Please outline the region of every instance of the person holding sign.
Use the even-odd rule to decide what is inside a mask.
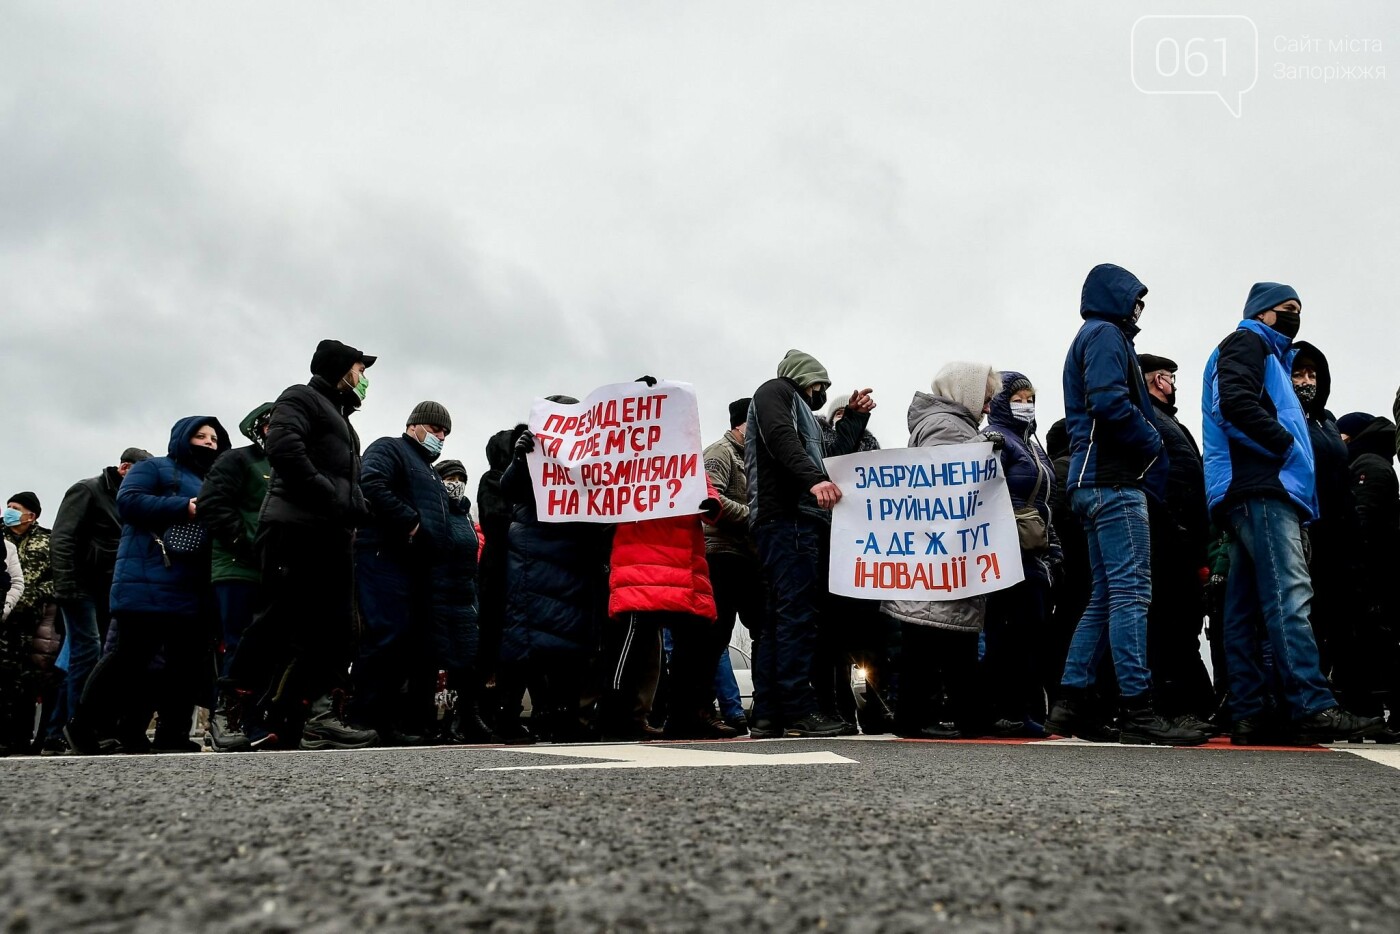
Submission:
[[[1085,528],[1093,577],[1092,597],[1074,633],[1061,685],[1061,696],[1045,725],[1053,732],[1094,741],[1121,741],[1134,744],[1201,745],[1207,736],[1156,714],[1146,650],[1147,614],[1152,592],[1147,497],[1160,501],[1165,498],[1167,458],[1134,346],[1147,288],[1127,270],[1105,263],[1090,270],[1082,289],[1080,314],[1084,321],[1067,354],[1063,379],[1067,423],[1072,447],[1069,489],[1071,506]],[[1105,646],[1110,647],[1123,707],[1117,731],[1088,714],[1088,699]]]
[[[745,429],[745,467],[748,478],[749,516],[769,592],[771,612],[763,618],[763,630],[756,642],[754,716],[749,733],[755,738],[838,735],[847,727],[843,721],[821,715],[812,682],[818,627],[827,595],[830,510],[841,497],[841,490],[827,477],[822,458],[856,452],[874,404],[869,388],[852,393],[838,430],[838,450],[825,450],[814,412],[823,409],[831,380],[826,370],[812,355],[790,349],[778,366],[776,376],[755,390]]]
[[[932,601],[884,601],[881,611],[900,623],[900,646],[898,654],[899,687],[895,715],[895,733],[909,738],[952,739],[981,735],[985,730],[975,697],[979,633],[983,627],[987,597],[975,596],[954,600]],[[982,363],[955,362],[945,365],[932,380],[932,394],[916,391],[908,409],[909,448],[979,442],[979,425],[992,397],[1001,389],[1001,377],[991,366]]]

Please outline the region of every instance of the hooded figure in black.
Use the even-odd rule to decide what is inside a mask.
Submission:
[[[1338,425],[1350,456],[1351,488],[1357,511],[1359,534],[1356,546],[1357,649],[1359,690],[1367,696],[1356,700],[1357,707],[1369,715],[1378,715],[1383,701],[1394,711],[1400,703],[1400,606],[1393,577],[1400,564],[1400,483],[1394,469],[1395,424],[1386,418],[1356,412],[1339,418]],[[1393,733],[1400,724],[1393,712],[1389,727]]]
[[[1333,682],[1336,692],[1345,694],[1350,686],[1347,682],[1356,661],[1353,648],[1354,603],[1358,526],[1356,504],[1351,491],[1351,476],[1348,452],[1333,414],[1326,407],[1333,384],[1327,359],[1313,344],[1295,341],[1290,362],[1294,387],[1305,412],[1314,455],[1319,518],[1306,530],[1311,547],[1309,566],[1314,590],[1310,619],[1318,647],[1321,672]]]
[[[484,543],[481,555],[478,579],[480,643],[478,657],[478,669],[483,681],[482,709],[493,714],[498,706],[496,679],[502,632],[505,618],[508,545],[512,508],[501,487],[501,480],[512,459],[513,446],[526,429],[525,424],[517,424],[514,428],[500,431],[490,437],[485,448],[489,468],[479,481],[476,502],[478,519]]]
[[[164,665],[157,704],[162,713],[156,733],[156,751],[188,752],[200,749],[187,738],[194,707],[207,699],[211,687],[213,635],[217,628],[210,574],[210,554],[207,536],[199,522],[197,501],[204,478],[217,456],[230,448],[229,436],[217,419],[210,416],[192,416],[179,420],[172,429],[167,454],[133,465],[118,490],[117,511],[123,524],[110,600],[114,632],[109,637],[110,652],[96,665],[66,731],[72,750],[83,755],[100,752],[99,740],[115,731],[125,752],[151,751],[144,734],[151,710],[143,704],[133,705],[130,700],[141,695],[153,661],[163,654]]]
[[[1210,531],[1203,464],[1199,447],[1187,428],[1177,420],[1175,376],[1178,368],[1174,360],[1150,354],[1139,354],[1139,360],[1153,405],[1155,423],[1168,455],[1167,495],[1164,502],[1149,502],[1153,598],[1148,614],[1148,658],[1162,711],[1171,716],[1192,715],[1199,730],[1215,708],[1214,690],[1200,654],[1203,589],[1201,569],[1205,567]]]
[[[368,388],[367,370],[377,359],[338,341],[323,340],[312,357],[310,382],[289,387],[276,399],[264,446],[272,472],[255,543],[261,563],[264,605],[246,632],[230,666],[229,678],[241,693],[245,729],[268,730],[269,744],[296,745],[306,749],[359,748],[377,742],[375,732],[354,727],[345,720],[345,692],[354,642],[352,534],[370,518],[360,486],[360,441],[348,418],[361,406]],[[304,704],[310,704],[304,726],[300,722]]]
[[[601,621],[606,618],[609,589],[608,567],[612,530],[608,525],[577,522],[540,522],[527,457],[535,442],[532,432],[522,431],[512,449],[512,461],[502,476],[501,489],[512,508],[512,521],[508,534],[508,561],[505,615],[498,668],[498,695],[502,713],[495,729],[508,742],[530,742],[532,738],[519,722],[520,700],[528,686],[533,704],[532,723],[548,723],[552,738],[559,742],[582,738],[585,729],[580,717],[589,692],[588,671],[600,647]],[[567,396],[549,396],[551,402],[575,405],[578,400]]]

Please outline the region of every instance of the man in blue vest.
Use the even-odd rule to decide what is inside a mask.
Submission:
[[[1382,718],[1360,718],[1339,707],[1322,672],[1308,613],[1313,595],[1307,562],[1305,526],[1318,517],[1314,459],[1306,416],[1291,382],[1291,346],[1300,328],[1301,302],[1292,286],[1265,281],[1252,286],[1240,325],[1212,353],[1205,372],[1202,401],[1207,497],[1214,521],[1230,535],[1230,573],[1226,585],[1224,632],[1233,719],[1232,743],[1242,746],[1292,741],[1304,744],[1355,739],[1377,734],[1385,729]],[[1270,674],[1264,667],[1265,638],[1271,648],[1274,674],[1288,709],[1271,712]],[[1283,715],[1291,715],[1291,730],[1281,727]]]

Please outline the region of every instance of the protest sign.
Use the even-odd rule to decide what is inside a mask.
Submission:
[[[1001,463],[989,442],[884,450],[825,459],[828,475],[844,494],[832,512],[830,592],[853,597],[914,601],[943,601],[981,595],[1013,586],[1024,578],[1016,522]]]
[[[601,386],[579,404],[565,405],[538,398],[533,404],[528,424],[537,442],[528,459],[538,518],[546,522],[576,521],[602,523],[616,523],[699,513],[708,493],[703,461],[698,406],[691,384],[662,381],[651,387],[639,382]]]

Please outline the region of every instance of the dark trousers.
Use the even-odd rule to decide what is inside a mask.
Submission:
[[[420,598],[421,588],[413,587],[402,563],[369,549],[359,549],[356,554],[356,589],[362,626],[353,669],[354,698],[353,709],[356,719],[365,723],[404,726],[412,715],[406,705],[405,689],[416,668],[426,669],[430,663],[426,646],[424,602]]]
[[[754,531],[769,597],[769,612],[765,614],[755,649],[754,682],[754,717],[759,720],[793,721],[818,710],[817,697],[811,682],[821,618],[827,595],[827,529],[817,520],[801,517],[776,519],[763,524]]]
[[[287,525],[264,523],[256,539],[263,572],[263,607],[248,628],[230,666],[230,678],[241,688],[252,690],[265,700],[289,709],[345,686],[356,633],[352,609],[353,563],[350,532],[337,527]]]
[[[726,652],[731,641],[736,620],[742,623],[749,632],[752,641],[756,644],[767,612],[768,597],[763,581],[761,566],[755,557],[724,553],[706,554],[717,610],[717,619],[712,631],[716,649],[716,664],[718,668],[720,655]]]
[[[220,664],[220,676],[228,678],[230,664],[247,629],[253,620],[259,598],[260,586],[254,582],[233,580],[213,583],[213,589],[221,624],[222,654]]]
[[[168,732],[171,738],[183,739],[189,727],[195,706],[206,697],[211,660],[209,654],[210,632],[207,621],[196,616],[150,613],[116,613],[118,632],[114,643],[90,674],[74,717],[88,723],[98,735],[109,735],[114,724],[119,737],[144,733],[152,703],[161,713],[157,732]],[[164,666],[153,692],[149,690],[151,667],[158,655],[163,656]]]
[[[984,682],[986,686],[988,711],[992,720],[1005,719],[1020,722],[1028,718],[1039,723],[1045,716],[1044,694],[1036,669],[1037,641],[1047,624],[1048,585],[1038,579],[1028,578],[1013,587],[992,593],[987,598],[985,628]]]
[[[912,735],[922,728],[941,722],[951,722],[966,732],[974,732],[981,721],[977,713],[976,672],[978,661],[978,633],[947,630],[925,625],[902,623],[896,661],[899,677],[898,699],[896,710],[896,731],[902,735]]]
[[[1190,714],[1202,718],[1212,716],[1216,705],[1213,687],[1201,656],[1200,639],[1204,614],[1203,588],[1199,575],[1199,563],[1194,557],[1197,551],[1167,527],[1171,516],[1154,514],[1152,530],[1152,601],[1148,611],[1148,665],[1151,670],[1156,704],[1163,714],[1171,716]]]

